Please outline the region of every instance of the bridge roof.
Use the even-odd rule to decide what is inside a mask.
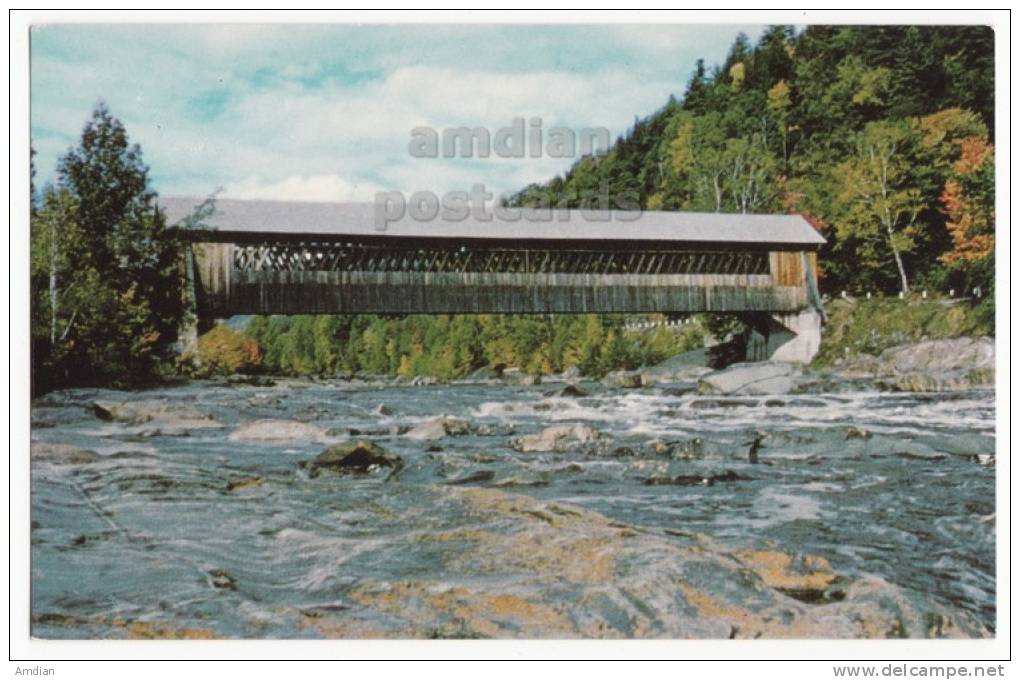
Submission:
[[[591,219],[594,213],[577,210],[557,210],[550,221],[512,220],[495,217],[489,222],[470,218],[460,221],[445,220],[419,221],[408,215],[389,223],[384,231],[375,229],[375,204],[216,199],[214,213],[194,229],[201,234],[224,233],[232,236],[330,237],[345,236],[381,238],[482,239],[521,241],[643,241],[767,245],[776,244],[814,248],[825,242],[824,238],[800,215],[701,213],[656,211],[597,213],[601,219]],[[180,225],[204,199],[191,197],[161,197],[159,203],[170,225]]]

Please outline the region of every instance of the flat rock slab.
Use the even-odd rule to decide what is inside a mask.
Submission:
[[[134,425],[141,425],[149,423],[156,423],[182,429],[218,428],[224,426],[209,415],[189,405],[183,405],[155,400],[141,400],[128,402],[98,401],[92,403],[92,412],[98,418],[105,421]]]
[[[703,376],[699,382],[699,392],[710,394],[757,395],[786,394],[792,391],[796,384],[795,380],[801,376],[802,372],[800,368],[792,364],[777,362],[735,364],[725,369]]]
[[[91,450],[62,443],[34,441],[31,444],[31,461],[44,461],[59,465],[77,465],[93,463],[99,461],[101,457]]]
[[[302,421],[279,419],[264,419],[251,422],[242,426],[230,434],[229,438],[233,441],[248,442],[263,442],[267,443],[282,442],[305,443],[330,441],[327,433],[320,427]]]
[[[995,368],[995,344],[993,338],[983,337],[962,337],[958,338],[933,340],[886,349],[879,357],[880,371],[897,374],[915,372],[991,369]]]
[[[580,424],[566,424],[551,426],[538,433],[527,435],[511,440],[510,447],[520,452],[531,453],[561,451],[597,441],[600,437],[600,433],[593,428]]]

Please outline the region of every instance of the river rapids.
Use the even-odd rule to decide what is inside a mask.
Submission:
[[[920,394],[862,391],[755,397],[707,396],[667,385],[636,389],[487,383],[417,386],[331,381],[282,380],[265,387],[200,381],[141,392],[78,389],[52,393],[33,402],[31,490],[31,632],[38,638],[529,638],[604,637],[717,638],[989,637],[995,634],[995,535],[994,392]],[[311,473],[306,464],[332,443],[368,439],[403,461],[400,468],[373,468],[361,474]],[[581,434],[532,437],[561,424]]]

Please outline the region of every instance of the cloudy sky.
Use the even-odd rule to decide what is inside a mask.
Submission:
[[[602,125],[615,135],[665,103],[671,93],[680,96],[699,56],[710,65],[721,62],[738,31],[757,39],[761,26],[715,25],[538,26],[518,25],[248,25],[50,25],[33,27],[31,40],[32,136],[40,185],[53,177],[57,158],[75,143],[95,102],[102,97],[142,148],[156,190],[163,194],[205,195],[222,187],[222,196],[292,200],[372,200],[376,191],[468,190],[479,181],[495,192],[512,191],[562,172],[572,161],[554,158],[446,160],[411,157],[408,148],[413,127],[483,126],[494,132],[517,118],[541,117],[544,130],[560,124],[575,129]]]

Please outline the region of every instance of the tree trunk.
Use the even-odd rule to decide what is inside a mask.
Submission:
[[[901,281],[902,290],[904,294],[909,294],[910,290],[908,284],[907,277],[900,252],[893,246],[892,248]]]
[[[49,293],[51,308],[51,326],[50,331],[51,341],[51,345],[56,344],[57,332],[58,294],[57,263],[58,257],[57,243],[55,231],[55,226],[51,221],[50,228],[50,244],[49,253],[50,257],[49,270]]]
[[[880,168],[879,183],[882,199],[883,220],[900,277],[902,290],[905,295],[910,293],[907,277],[901,255],[895,244],[894,233],[894,219],[889,208],[888,161],[895,153],[896,147],[894,143],[887,152],[880,158]],[[871,153],[874,159],[874,148]]]

